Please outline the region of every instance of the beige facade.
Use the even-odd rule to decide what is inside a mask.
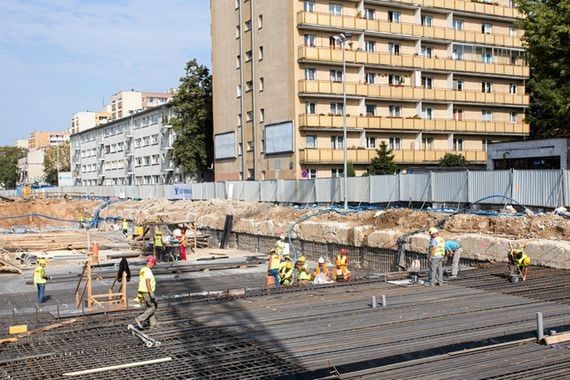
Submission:
[[[111,102],[110,106],[112,115],[111,120],[116,120],[130,115],[131,111],[143,110],[165,104],[171,100],[172,100],[172,93],[146,92],[142,92],[132,90],[134,91],[121,91],[111,96]]]
[[[96,112],[86,111],[84,112],[77,112],[72,115],[70,131],[70,134],[74,134],[89,129],[93,128],[99,125],[108,123],[111,119],[111,113],[103,111],[101,112]]]
[[[65,141],[69,140],[69,131],[57,132],[35,131],[30,133],[30,137],[28,140],[28,149],[33,150],[51,146],[59,145]]]
[[[216,180],[295,178],[336,176],[341,174],[344,160],[343,116],[346,112],[348,160],[354,163],[358,173],[363,172],[383,140],[393,150],[396,161],[404,166],[433,166],[447,152],[460,153],[475,164],[485,163],[487,143],[516,139],[528,135],[529,127],[524,121],[524,114],[530,98],[523,92],[530,70],[524,61],[520,32],[514,25],[518,13],[509,0],[488,3],[457,0],[361,0],[301,1],[224,0],[211,2],[212,20],[215,159]],[[348,37],[344,44],[337,38],[341,33]],[[346,109],[342,104],[346,92]]]

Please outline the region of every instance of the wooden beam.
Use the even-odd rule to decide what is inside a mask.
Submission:
[[[545,337],[544,340],[546,344],[552,344],[570,341],[570,332],[566,333],[564,333]]]

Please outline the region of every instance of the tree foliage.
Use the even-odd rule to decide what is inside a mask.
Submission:
[[[440,160],[439,165],[442,167],[466,167],[470,164],[469,163],[465,158],[464,156],[460,154],[446,153]]]
[[[198,64],[197,60],[193,59],[186,64],[185,75],[180,78],[180,83],[177,92],[173,98],[173,104],[176,116],[169,120],[176,134],[176,139],[173,145],[171,156],[175,164],[183,170],[184,174],[195,177],[207,170],[213,161],[213,128],[212,105],[212,78],[207,67]]]
[[[531,125],[531,134],[536,137],[570,137],[570,2],[555,0],[517,0],[517,5],[519,9],[526,17],[517,22],[517,26],[524,30],[523,44],[527,51],[527,59],[531,69],[531,76],[527,84],[527,88],[530,93],[531,102],[527,117]]]
[[[18,177],[18,169],[17,167],[18,159],[23,157],[25,153],[25,150],[17,147],[3,146],[5,147],[0,147],[0,186],[7,189],[11,189],[15,188]]]
[[[347,177],[355,177],[356,174],[353,162],[352,161],[348,161],[347,164]]]
[[[389,150],[387,145],[383,140],[377,150],[377,157],[374,157],[371,161],[371,163],[368,168],[368,173],[371,175],[380,175],[395,174],[398,170],[398,168],[394,161],[394,156],[391,150]]]
[[[58,185],[58,166],[60,172],[66,172],[70,171],[70,144],[68,140],[62,144],[57,146],[52,146],[46,149],[44,156],[44,163],[43,161],[45,176],[45,181],[50,184],[55,186]]]

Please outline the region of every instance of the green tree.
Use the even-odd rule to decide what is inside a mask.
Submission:
[[[387,145],[383,140],[377,150],[377,157],[375,157],[371,160],[371,164],[369,165],[368,170],[369,175],[378,175],[395,174],[398,170],[398,168],[394,161],[394,156],[391,150],[389,150]]]
[[[446,153],[440,160],[439,165],[442,167],[466,167],[470,164],[468,162],[463,155],[459,154]]]
[[[0,147],[0,187],[8,189],[12,189],[15,188],[18,177],[18,169],[17,167],[18,159],[23,157],[26,151],[20,148],[8,146],[3,146],[5,147]]]
[[[213,128],[212,105],[212,78],[207,67],[198,64],[197,60],[193,59],[186,64],[185,75],[180,78],[180,85],[173,99],[173,104],[175,111],[175,116],[170,121],[176,134],[176,139],[173,144],[173,149],[171,153],[171,157],[176,165],[182,169],[185,175],[196,176],[208,170],[213,160]]]
[[[60,172],[66,172],[70,171],[70,144],[68,140],[62,144],[57,146],[52,146],[46,149],[44,156],[44,163],[43,161],[45,176],[45,181],[50,184],[55,186],[58,185],[58,166]]]
[[[350,177],[355,177],[356,173],[355,172],[354,164],[350,161],[348,161],[347,164],[347,176]]]
[[[526,119],[531,123],[531,135],[537,137],[570,137],[570,2],[555,0],[516,0],[518,8],[525,17],[517,21],[517,27],[524,30],[523,45],[526,49],[527,60],[531,68],[531,76],[527,84],[527,89],[530,94],[530,105]]]

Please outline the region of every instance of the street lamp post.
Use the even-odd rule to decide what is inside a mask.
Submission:
[[[344,189],[343,200],[344,206],[342,207],[346,210],[348,209],[347,192],[348,188],[347,161],[347,147],[348,143],[347,138],[347,123],[346,84],[346,69],[345,46],[346,40],[352,35],[346,34],[341,33],[332,37],[341,44],[342,51],[343,69],[342,73],[343,93],[343,177]]]

